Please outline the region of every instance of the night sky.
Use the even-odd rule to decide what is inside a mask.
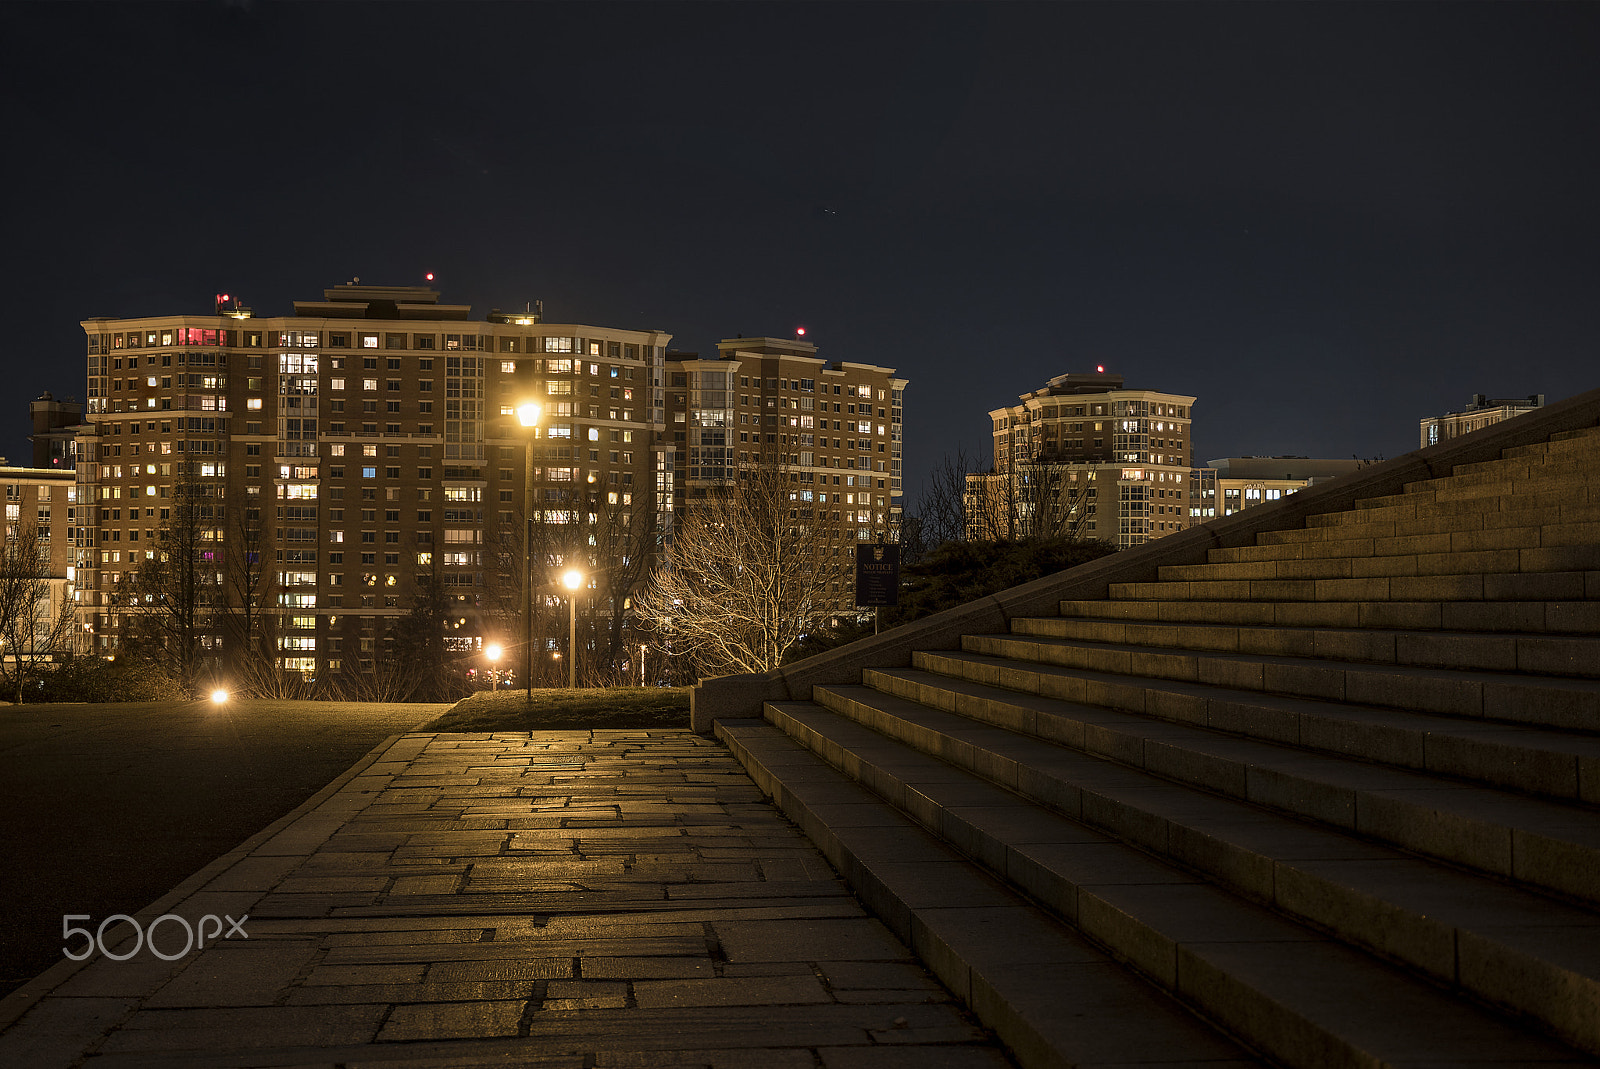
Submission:
[[[431,270],[446,301],[509,309],[543,299],[548,321],[670,330],[677,348],[707,352],[733,334],[786,336],[803,324],[825,358],[893,365],[907,378],[907,498],[945,452],[988,449],[988,412],[1055,375],[1103,363],[1133,386],[1193,394],[1197,460],[1237,455],[1392,456],[1415,448],[1418,418],[1464,407],[1472,394],[1567,396],[1600,385],[1600,150],[1600,4],[911,4],[25,4],[3,7],[5,286],[11,326],[0,347],[1,454],[26,460],[26,402],[43,391],[83,398],[82,317],[207,313],[213,292],[230,292],[265,316],[357,276],[370,285],[416,285]]]

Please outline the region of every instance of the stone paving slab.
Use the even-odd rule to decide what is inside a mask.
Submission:
[[[866,1069],[993,1069],[1014,1064],[998,1042],[849,891],[811,842],[769,803],[721,744],[681,730],[415,735],[399,738],[298,811],[156,905],[193,922],[205,913],[248,914],[246,938],[215,941],[168,962],[143,947],[125,962],[103,957],[55,967],[19,992],[27,1006],[0,1034],[0,1065],[102,1067],[463,1067],[514,1064],[544,1069]]]

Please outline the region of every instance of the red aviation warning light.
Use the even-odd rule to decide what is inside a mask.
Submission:
[[[230,299],[230,295],[226,293],[217,293],[215,296],[215,313],[219,315],[224,314],[228,303]]]
[[[795,332],[797,339],[805,336],[807,332],[805,327],[796,327]]]
[[[434,281],[435,277],[434,272],[427,272],[425,275],[425,280],[429,282]]]
[[[1104,373],[1105,369],[1104,365],[1097,365],[1096,370],[1097,373]]]

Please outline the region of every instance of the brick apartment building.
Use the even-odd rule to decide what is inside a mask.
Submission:
[[[789,470],[795,516],[819,523],[827,537],[840,574],[828,581],[835,611],[850,612],[855,604],[850,578],[856,543],[898,540],[903,508],[902,468],[904,391],[909,382],[890,367],[819,358],[816,346],[799,340],[742,337],[720,341],[715,359],[686,353],[670,354],[667,362],[669,419],[677,464],[675,483],[683,494],[683,507],[729,486],[740,468],[773,463]]]
[[[1018,404],[991,409],[994,471],[967,476],[966,507],[969,537],[979,540],[1010,540],[1043,534],[1104,540],[1125,549],[1190,527],[1191,413],[1195,397],[1125,387],[1122,376],[1099,371],[1058,375],[1040,389],[1020,395]]]
[[[469,319],[469,306],[441,304],[434,289],[350,284],[326,289],[319,300],[296,301],[292,315],[260,318],[220,296],[212,314],[85,319],[88,421],[78,436],[74,562],[83,630],[93,653],[113,653],[140,607],[130,603],[125,583],[153,548],[180,480],[189,480],[201,504],[201,538],[215,544],[213,596],[220,610],[236,605],[234,574],[252,561],[269,563],[265,579],[282,667],[311,676],[369,669],[386,633],[427,584],[442,583],[452,602],[451,645],[464,651],[505,636],[522,595],[523,530],[536,530],[534,588],[545,608],[546,571],[590,552],[597,527],[622,524],[655,545],[671,523],[674,472],[663,385],[667,333],[547,322],[534,310]],[[527,399],[543,406],[537,428],[525,431],[513,413]],[[586,611],[613,596],[591,580]],[[203,639],[219,665],[224,656],[220,631]]]

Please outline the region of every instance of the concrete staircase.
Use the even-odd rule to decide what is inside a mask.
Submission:
[[[809,699],[767,698],[760,719],[717,719],[716,732],[874,908],[1029,1066],[1187,1063],[1334,1066],[1593,1064],[1600,1059],[1600,458],[1600,428],[1586,421],[1342,507],[1204,551],[1203,562],[1157,565],[1147,580],[1105,583],[1106,595],[1062,599],[1058,615],[1015,615],[1007,628],[860,666],[851,682],[814,682]]]

